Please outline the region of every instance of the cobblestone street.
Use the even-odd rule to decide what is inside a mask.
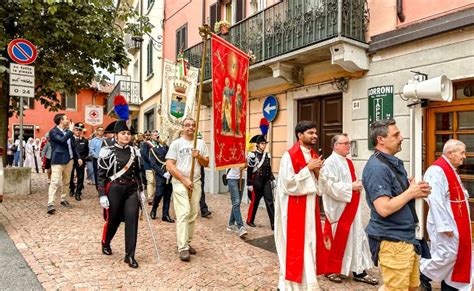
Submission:
[[[46,210],[48,185],[44,174],[32,174],[32,194],[28,196],[11,195],[4,197],[4,202],[0,206],[0,221],[22,255],[45,289],[100,288],[114,289],[119,288],[160,289],[187,288],[202,289],[276,289],[278,278],[278,263],[276,254],[254,246],[241,239],[234,233],[229,233],[226,229],[230,207],[230,199],[225,195],[206,195],[207,202],[212,212],[212,218],[198,218],[193,246],[198,252],[189,263],[180,262],[176,251],[175,224],[164,223],[159,219],[151,221],[159,244],[160,262],[156,263],[150,236],[144,219],[140,221],[136,258],[141,267],[132,270],[123,261],[124,249],[123,224],[112,242],[113,256],[104,256],[100,250],[100,241],[103,222],[95,188],[87,184],[82,201],[78,202],[70,198],[73,209],[65,209],[59,205],[59,197],[56,198],[56,215],[47,215]],[[265,210],[261,209],[257,214],[256,227],[248,229],[247,241],[272,235]],[[333,284],[323,277],[319,279],[321,287],[326,290],[368,290],[372,287],[349,279],[340,284]],[[242,213],[246,218],[247,205],[242,205]],[[378,277],[378,271],[372,269],[370,273]],[[161,208],[157,217],[161,217]]]

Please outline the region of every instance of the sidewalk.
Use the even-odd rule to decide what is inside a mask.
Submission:
[[[65,209],[59,205],[59,197],[56,198],[56,215],[47,215],[46,210],[48,185],[44,174],[32,174],[32,194],[28,196],[6,196],[0,207],[0,224],[4,225],[8,234],[27,263],[45,289],[95,288],[184,289],[192,288],[203,289],[276,289],[278,280],[278,260],[276,254],[246,242],[260,238],[268,243],[272,234],[266,212],[263,208],[257,212],[256,228],[248,228],[249,233],[245,242],[234,233],[229,233],[226,228],[231,206],[229,197],[225,195],[206,195],[207,202],[212,213],[212,218],[198,218],[192,246],[197,250],[198,254],[192,257],[190,263],[180,262],[176,250],[175,225],[156,220],[151,222],[159,245],[160,261],[157,265],[145,220],[139,222],[138,240],[136,258],[140,266],[138,269],[131,269],[123,262],[124,250],[124,228],[122,224],[112,242],[113,256],[105,256],[101,253],[100,243],[103,220],[94,186],[87,185],[81,202],[68,198],[74,209]],[[348,280],[341,284],[334,284],[322,276],[319,283],[324,290],[375,290],[379,286],[372,286]],[[18,272],[22,267],[9,264],[13,272]],[[245,219],[247,212],[247,205],[242,205],[242,214]],[[378,270],[374,269],[369,272],[379,278]],[[23,289],[36,289],[27,285],[21,285]],[[157,216],[161,218],[161,204]],[[7,285],[8,290],[16,287],[13,285]]]

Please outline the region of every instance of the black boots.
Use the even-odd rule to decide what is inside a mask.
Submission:
[[[133,256],[130,256],[126,255],[124,261],[126,263],[128,263],[129,267],[134,268],[138,268],[138,264],[136,260],[135,260]]]
[[[102,243],[102,253],[106,255],[112,255],[112,251],[109,243]]]
[[[156,219],[156,209],[152,209],[150,213],[151,220],[152,219]]]

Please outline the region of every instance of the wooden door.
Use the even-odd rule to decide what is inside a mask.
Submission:
[[[315,121],[318,125],[318,143],[315,148],[318,153],[326,158],[332,153],[331,144],[330,145],[331,139],[335,134],[342,133],[342,94],[333,95],[306,99],[298,102],[298,106],[297,121],[306,120]]]
[[[462,180],[463,185],[470,193],[469,204],[471,219],[471,226],[473,225],[474,215],[474,102],[457,102],[453,101],[453,104],[444,105],[427,109],[427,142],[426,147],[427,151],[426,162],[427,166],[431,165],[442,153],[443,145],[447,140],[452,138],[460,140],[466,144],[466,158],[462,166],[459,167],[458,172]]]

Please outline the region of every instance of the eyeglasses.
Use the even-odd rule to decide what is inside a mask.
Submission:
[[[340,143],[339,142],[335,144],[341,144],[347,146],[351,145],[350,144],[350,142]]]
[[[185,124],[182,126],[187,127],[196,127],[196,125],[194,124]]]

